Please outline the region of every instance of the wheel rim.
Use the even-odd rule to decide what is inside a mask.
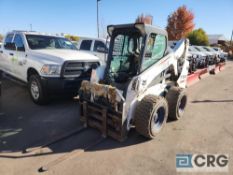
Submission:
[[[163,107],[161,107],[157,109],[158,110],[154,112],[154,115],[152,119],[151,126],[152,133],[156,133],[160,131],[164,122],[165,116],[166,115],[165,108]]]
[[[187,99],[187,97],[186,96],[182,96],[181,100],[179,101],[178,108],[179,117],[181,117],[183,114],[185,110]]]
[[[36,101],[39,97],[39,88],[37,82],[33,81],[32,81],[31,86],[30,90],[31,88],[31,94],[32,96]]]

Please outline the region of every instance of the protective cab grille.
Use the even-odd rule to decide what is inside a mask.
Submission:
[[[65,62],[62,69],[62,77],[68,78],[77,77],[86,77],[90,76],[91,69],[93,64],[95,64],[99,65],[99,62],[83,62],[71,61],[67,61],[69,62]]]

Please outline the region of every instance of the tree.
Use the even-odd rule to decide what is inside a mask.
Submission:
[[[209,45],[208,38],[208,36],[207,36],[205,31],[203,29],[199,28],[200,29],[197,29],[193,31],[188,34],[188,37],[190,41],[191,46],[192,45],[199,45],[203,46],[205,45]]]
[[[169,40],[178,40],[187,36],[187,34],[193,30],[195,25],[194,24],[193,20],[194,18],[194,14],[190,11],[188,10],[186,6],[181,6],[174,12],[170,15],[168,17],[168,23],[166,28],[168,33],[168,36]]]
[[[148,24],[152,25],[153,20],[153,16],[149,15],[144,16],[142,13],[141,15],[139,15],[135,21],[137,23],[141,23]]]
[[[65,35],[65,37],[66,38],[72,41],[78,41],[79,39],[79,37],[74,35],[70,35],[69,34]]]
[[[0,34],[0,41],[1,43],[3,39],[3,35]]]

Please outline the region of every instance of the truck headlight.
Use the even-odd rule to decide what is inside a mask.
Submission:
[[[60,75],[61,70],[61,66],[57,65],[44,65],[41,70],[41,73],[44,75]]]

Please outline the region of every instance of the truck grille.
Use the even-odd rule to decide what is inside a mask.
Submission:
[[[95,64],[99,65],[99,63],[97,62],[84,62],[68,61],[70,62],[65,62],[62,69],[62,76],[65,77],[69,78],[70,77],[86,77],[90,76],[91,68],[93,64]]]

